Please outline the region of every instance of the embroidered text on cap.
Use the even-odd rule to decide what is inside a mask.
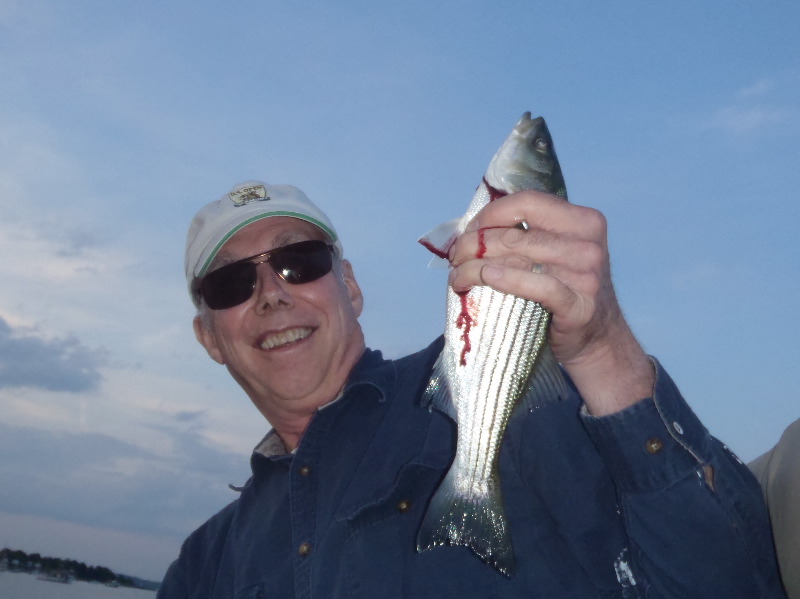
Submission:
[[[270,199],[264,185],[254,185],[236,189],[228,194],[229,197],[236,207],[245,205],[255,201],[266,201]]]

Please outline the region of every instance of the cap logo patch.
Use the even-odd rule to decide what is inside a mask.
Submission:
[[[236,207],[243,206],[256,201],[265,201],[270,199],[264,185],[254,185],[237,189],[229,193],[228,196]]]

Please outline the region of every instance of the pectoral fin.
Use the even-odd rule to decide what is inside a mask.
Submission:
[[[447,261],[449,251],[458,236],[461,232],[460,228],[461,218],[458,218],[451,221],[446,222],[438,226],[420,238],[419,242],[436,256]]]
[[[530,411],[544,404],[565,399],[569,393],[567,383],[561,368],[548,344],[544,342],[531,373],[529,387],[521,399],[521,403]]]
[[[436,409],[450,417],[453,421],[457,422],[457,413],[451,397],[451,392],[444,371],[443,358],[444,350],[439,356],[434,364],[431,376],[421,398],[421,405],[430,409]]]

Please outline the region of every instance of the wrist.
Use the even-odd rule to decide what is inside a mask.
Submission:
[[[622,410],[644,399],[652,396],[655,379],[655,370],[651,360],[626,326],[625,333],[594,344],[594,346],[573,359],[562,364],[579,391],[589,413],[594,416],[605,416]]]

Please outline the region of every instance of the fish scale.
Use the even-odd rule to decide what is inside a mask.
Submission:
[[[457,425],[456,450],[454,460],[431,500],[418,533],[417,548],[422,551],[441,545],[463,545],[469,547],[479,558],[510,577],[515,569],[512,540],[503,506],[498,464],[501,442],[512,413],[520,403],[528,409],[566,396],[566,386],[562,373],[547,343],[549,314],[539,303],[499,292],[485,286],[475,287],[464,293],[457,293],[448,286],[444,349],[437,360],[423,397],[423,403],[449,415]],[[421,243],[439,257],[447,257],[451,245],[486,204],[509,193],[527,189],[542,191],[566,198],[566,190],[549,132],[543,118],[532,119],[526,112],[493,158],[464,216],[439,227],[421,239]],[[480,244],[478,257],[484,252],[483,232],[479,232]]]

